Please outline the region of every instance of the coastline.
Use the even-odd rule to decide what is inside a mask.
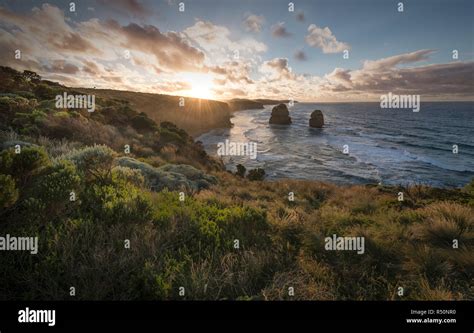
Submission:
[[[53,96],[64,91],[53,88],[36,91],[36,82],[27,85],[10,88],[2,98],[0,180],[2,187],[0,212],[5,221],[0,226],[2,234],[23,235],[26,229],[39,238],[39,250],[32,261],[29,253],[3,256],[4,277],[0,289],[3,300],[65,299],[70,286],[63,281],[74,281],[78,300],[131,299],[164,300],[183,300],[178,288],[186,287],[186,300],[246,299],[251,300],[389,300],[394,298],[394,286],[409,286],[403,299],[469,299],[471,277],[464,273],[472,269],[472,255],[467,246],[472,243],[474,183],[459,189],[439,189],[428,186],[410,186],[406,187],[363,185],[338,186],[323,174],[319,180],[264,179],[261,171],[250,167],[237,173],[225,172],[222,164],[210,157],[185,130],[169,122],[158,123],[121,100],[110,98],[98,99],[97,112],[77,109],[59,110],[51,103]],[[214,126],[233,134],[238,141],[259,139],[264,148],[265,141],[274,144],[265,156],[277,169],[294,171],[300,163],[295,154],[317,166],[333,156],[346,158],[326,149],[324,135],[332,133],[338,139],[347,129],[336,123],[337,112],[326,105],[323,109],[330,121],[324,130],[308,128],[307,113],[294,112],[292,128],[268,126],[268,109],[240,111],[233,114],[234,128]],[[345,235],[365,237],[367,248],[351,255],[326,250],[325,239]],[[290,296],[284,291],[294,285],[296,293]],[[356,162],[347,158],[348,167],[353,168]],[[432,274],[434,265],[440,265],[440,270]],[[289,161],[279,156],[291,153]],[[323,149],[308,153],[310,147]],[[303,146],[302,138],[311,144]],[[452,285],[444,284],[451,277]],[[22,270],[17,270],[21,259]]]
[[[419,129],[410,129],[420,121],[442,121],[440,117],[451,117],[452,113],[469,117],[471,102],[440,102],[426,103],[422,113],[378,110],[378,103],[371,102],[363,104],[341,103],[336,104],[322,103],[313,104],[301,103],[290,110],[295,123],[286,126],[268,124],[271,106],[261,109],[242,110],[233,114],[232,121],[234,128],[215,128],[194,137],[201,142],[209,155],[216,157],[216,144],[227,139],[236,143],[258,142],[258,153],[257,161],[238,156],[222,157],[227,168],[234,172],[237,164],[241,164],[248,168],[262,167],[267,173],[266,180],[295,179],[323,181],[340,185],[361,184],[405,185],[420,184],[442,188],[459,188],[469,183],[474,176],[471,158],[470,160],[472,140],[466,137],[452,137],[461,123],[452,121],[444,125],[448,137],[460,145],[463,154],[453,155],[451,145],[443,145],[443,138],[430,129],[430,123]],[[321,109],[328,121],[323,129],[310,129],[307,124],[309,115],[313,109]],[[350,142],[351,151],[347,154],[342,153],[343,145]],[[368,122],[368,127],[361,123],[367,121],[367,117],[374,118],[373,123]],[[401,123],[394,126],[391,121],[392,115]],[[417,168],[418,172],[410,171]],[[451,110],[449,114],[445,110]]]

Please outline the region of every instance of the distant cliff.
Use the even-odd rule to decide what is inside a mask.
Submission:
[[[264,105],[277,105],[283,103],[287,104],[288,102],[289,104],[290,100],[283,100],[265,99],[256,99],[252,101],[254,101],[260,103]],[[298,103],[297,101],[293,101],[294,103]]]
[[[277,105],[283,103],[289,103],[291,100],[283,100],[263,99],[232,99],[227,101],[231,111],[237,111],[253,109],[263,109],[265,105]],[[295,100],[294,103],[298,103]]]
[[[261,103],[253,100],[247,99],[234,99],[227,101],[228,106],[229,105],[231,111],[237,111],[253,109],[263,109],[264,105]]]
[[[218,101],[184,97],[180,107],[180,96],[175,96],[158,94],[102,89],[79,89],[91,94],[94,93],[97,97],[125,100],[129,102],[131,107],[139,112],[143,112],[156,122],[168,121],[187,131],[191,136],[196,136],[215,128],[231,126],[230,117],[230,113],[231,109],[227,103]]]

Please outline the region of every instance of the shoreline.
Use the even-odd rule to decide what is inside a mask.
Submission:
[[[450,174],[452,166],[448,156],[438,160],[437,156],[439,152],[431,146],[423,146],[420,157],[414,158],[418,155],[402,143],[396,145],[396,150],[392,149],[391,132],[387,134],[388,138],[378,145],[372,134],[378,138],[378,133],[385,133],[380,128],[366,135],[354,137],[356,146],[351,145],[351,154],[345,156],[338,154],[338,147],[344,142],[345,138],[350,140],[353,136],[347,137],[346,130],[341,130],[335,119],[322,132],[307,130],[304,122],[309,109],[318,108],[318,106],[309,104],[308,110],[304,111],[306,103],[301,103],[301,109],[294,109],[296,122],[286,129],[269,127],[265,124],[266,111],[249,109],[232,116],[235,129],[215,128],[195,136],[195,140],[201,142],[208,155],[223,161],[227,170],[234,172],[237,164],[243,164],[247,169],[262,168],[266,171],[265,181],[275,181],[287,179],[310,181],[321,181],[341,186],[359,185],[388,186],[394,187],[423,185],[443,189],[460,189],[470,182],[472,178],[470,173],[460,169],[456,171],[453,179],[447,180],[441,176]],[[218,156],[215,149],[216,144],[227,139],[236,142],[258,141],[260,152],[271,152],[259,156],[255,161],[242,156]],[[400,158],[400,154],[405,156],[403,164],[391,164],[390,160]],[[415,164],[424,170],[421,174],[411,171]],[[389,154],[382,161],[378,157],[380,153]],[[299,148],[295,146],[299,141],[303,147]],[[335,111],[328,108],[327,113]],[[370,167],[363,167],[366,163]],[[344,115],[343,111],[338,116]],[[410,136],[404,139],[409,140]]]

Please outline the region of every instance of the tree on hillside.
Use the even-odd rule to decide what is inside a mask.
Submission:
[[[23,75],[23,77],[29,81],[36,82],[41,80],[41,76],[39,75],[35,72],[27,70],[24,70]]]

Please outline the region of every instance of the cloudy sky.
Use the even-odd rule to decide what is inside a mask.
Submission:
[[[379,100],[381,94],[420,94],[422,100],[474,100],[474,2],[467,0],[419,0],[404,1],[403,12],[399,12],[398,1],[386,0],[304,0],[294,0],[294,12],[289,11],[288,0],[157,0],[153,1],[115,0],[75,1],[75,11],[71,11],[70,1],[16,1],[2,0],[0,4],[0,64],[20,69],[33,69],[46,78],[72,86],[107,88],[219,99],[238,98],[280,98],[304,101],[356,101]],[[21,59],[15,59],[15,50],[21,50]],[[184,11],[180,11],[180,2],[184,2]]]

